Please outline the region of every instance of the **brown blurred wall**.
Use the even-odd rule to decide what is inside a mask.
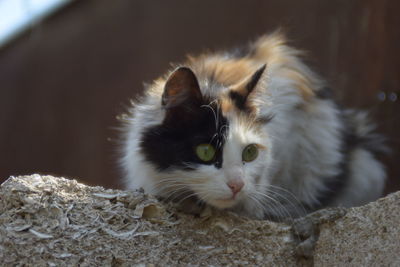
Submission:
[[[181,61],[187,53],[199,53],[209,49],[222,49],[245,43],[261,34],[283,26],[295,46],[309,52],[309,63],[330,82],[331,86],[336,89],[338,98],[346,105],[371,110],[376,117],[381,131],[388,135],[393,154],[385,159],[390,175],[387,192],[400,189],[399,177],[400,169],[399,100],[393,102],[395,94],[400,95],[400,17],[400,2],[396,0],[304,0],[234,1],[228,0],[178,1],[82,0],[74,2],[47,20],[34,26],[30,31],[0,50],[0,181],[11,175],[37,173],[52,174],[75,178],[90,184],[96,184],[111,187],[120,187],[116,165],[118,124],[115,118],[129,104],[129,99],[141,92],[143,82],[150,82],[165,71],[171,62]],[[378,94],[387,96],[382,102],[377,98]]]

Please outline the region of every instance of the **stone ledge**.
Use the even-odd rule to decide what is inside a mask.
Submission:
[[[48,176],[33,175],[29,176],[12,177],[2,184],[0,190],[0,262],[6,266],[24,265],[47,266],[130,266],[136,264],[152,266],[181,265],[276,265],[293,266],[314,264],[318,266],[369,265],[383,265],[400,264],[400,193],[396,193],[365,206],[351,209],[339,216],[328,217],[330,210],[323,210],[306,218],[316,229],[317,236],[297,238],[298,234],[294,235],[290,225],[265,221],[251,220],[234,215],[212,210],[205,212],[198,218],[180,213],[170,205],[162,204],[152,197],[140,193],[85,186],[73,180]],[[299,247],[309,242],[312,251],[299,257]]]

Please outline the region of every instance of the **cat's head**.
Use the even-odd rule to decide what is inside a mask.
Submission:
[[[144,130],[141,141],[140,148],[145,158],[155,169],[154,193],[180,200],[186,197],[193,196],[206,203],[219,208],[230,208],[242,205],[262,206],[261,199],[265,198],[262,194],[266,181],[262,179],[265,169],[269,166],[271,146],[269,137],[263,129],[270,118],[259,115],[258,108],[261,92],[264,87],[265,71],[265,64],[251,75],[235,85],[223,89],[214,97],[206,90],[201,90],[197,77],[190,68],[180,67],[171,73],[165,84],[161,102],[165,113],[162,123]]]

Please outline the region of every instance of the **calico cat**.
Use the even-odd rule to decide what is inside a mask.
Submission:
[[[283,33],[277,32],[260,38],[243,49],[191,57],[148,86],[142,99],[134,104],[130,112],[125,118],[125,132],[122,147],[121,165],[124,171],[126,185],[129,190],[143,188],[145,192],[170,200],[181,202],[190,201],[232,211],[254,218],[295,218],[326,206],[357,206],[376,199],[382,194],[385,178],[384,166],[377,160],[376,155],[383,147],[382,140],[373,131],[374,127],[368,122],[365,113],[341,109],[332,99],[324,82],[300,60],[301,52],[287,45]]]

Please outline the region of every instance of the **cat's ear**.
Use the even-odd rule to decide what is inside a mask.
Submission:
[[[181,121],[190,116],[193,111],[197,110],[201,106],[202,100],[202,95],[197,78],[191,69],[186,67],[179,67],[171,73],[167,80],[165,85],[164,90],[162,97],[162,106],[166,108],[166,116],[165,121],[175,120],[179,120]]]
[[[229,92],[229,96],[234,104],[240,110],[244,111],[248,111],[251,105],[248,100],[250,95],[254,92],[260,83],[263,78],[266,67],[266,64],[264,64],[256,71],[251,75],[238,84],[233,87]]]
[[[199,85],[197,79],[195,75],[191,69],[186,67],[179,67],[171,73],[165,84],[164,91],[162,97],[162,104],[166,109],[186,104],[192,104],[201,103],[202,97]]]

